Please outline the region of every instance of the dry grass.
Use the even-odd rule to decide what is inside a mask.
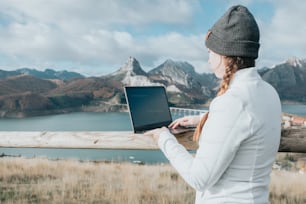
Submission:
[[[0,161],[0,203],[100,203],[104,204],[113,203],[124,203],[128,204],[147,203],[194,203],[194,193],[192,189],[185,184],[169,165],[165,166],[142,166],[126,163],[105,163],[81,162],[69,160],[53,161],[45,159],[2,158]]]
[[[299,204],[306,203],[306,174],[302,175],[297,172],[279,171],[273,171],[271,175],[270,194],[270,199],[271,203],[280,204]]]
[[[9,158],[5,157],[0,159],[0,203],[66,203],[97,203],[101,204],[118,203],[132,204],[149,203],[157,203],[161,204],[165,203],[182,204],[194,203],[194,199],[195,193],[180,177],[170,165],[138,165],[127,163],[105,163],[83,162],[68,160],[51,161],[46,159],[39,159]],[[291,172],[274,171],[272,175],[271,190],[271,203],[306,203],[306,176]]]

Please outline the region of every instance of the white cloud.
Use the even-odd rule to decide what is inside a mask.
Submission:
[[[161,53],[162,56],[172,56],[176,58],[183,58],[185,57],[191,59],[196,59],[201,58],[203,57],[201,53],[205,50],[204,47],[204,35],[202,36],[184,36],[178,33],[173,32],[165,35],[156,37],[152,37],[148,39],[148,44],[150,48],[151,51],[155,53]]]
[[[192,5],[195,3],[191,3],[186,0],[170,0],[165,3],[163,0],[105,0],[101,1],[93,0],[64,0],[66,1],[58,0],[47,1],[31,0],[24,1],[22,0],[1,0],[0,5],[2,11],[13,17],[18,21],[21,22],[29,20],[43,22],[49,24],[60,25],[64,28],[70,24],[72,25],[93,26],[91,25],[102,26],[111,25],[115,23],[127,25],[131,25],[146,24],[152,22],[175,23],[179,23],[179,24],[188,22],[192,16]]]
[[[178,33],[173,32],[162,36],[152,37],[148,39],[147,49],[149,48],[146,52],[150,55],[155,56],[159,56],[153,60],[157,66],[156,62],[161,63],[166,59],[170,58],[174,60],[182,61],[186,61],[194,65],[197,70],[202,72],[208,70],[203,67],[196,66],[204,63],[198,63],[207,61],[207,51],[204,44],[204,35],[198,35],[185,36]],[[142,49],[145,51],[145,47]]]
[[[146,70],[153,68],[169,58],[176,60],[190,62],[199,72],[208,71],[207,60],[207,54],[204,43],[204,34],[183,34],[174,29],[176,25],[182,26],[193,24],[194,12],[199,12],[197,1],[179,0],[166,1],[160,0],[105,0],[101,1],[91,0],[54,0],[50,1],[28,0],[0,0],[0,68],[27,66],[40,69],[48,67],[59,69],[72,69],[87,74],[101,75],[109,73],[117,69],[131,56],[135,56]],[[306,57],[306,27],[303,22],[306,17],[306,2],[294,0],[290,1],[274,1],[268,1],[275,7],[273,18],[269,21],[264,21],[258,17],[262,35],[260,56],[259,60],[260,64],[270,66],[274,63],[278,63],[293,55],[300,57]],[[145,30],[157,24],[171,29],[158,33],[150,33]],[[246,5],[253,6],[255,1],[248,0]],[[214,22],[207,22],[203,18],[203,24],[211,24]],[[236,4],[243,1],[235,1]],[[224,7],[228,8],[225,3]]]
[[[85,36],[86,42],[82,42],[81,48],[87,48],[84,50],[80,50],[80,55],[83,55],[85,59],[90,59],[90,57],[97,58],[99,57],[111,64],[123,63],[127,60],[129,56],[133,56],[137,58],[145,69],[151,69],[163,62],[165,60],[170,58],[174,60],[187,61],[195,66],[195,64],[199,65],[201,61],[206,61],[205,56],[207,56],[207,52],[204,45],[204,36],[185,36],[174,32],[164,35],[139,39],[135,38],[130,34],[126,32],[111,32],[104,30],[102,30],[97,33],[92,33],[91,35]],[[205,71],[205,68],[199,67],[200,71]],[[93,53],[87,53],[87,50],[92,50]]]
[[[262,64],[270,66],[275,63],[279,63],[283,61],[292,56],[294,56],[302,58],[306,58],[306,26],[303,19],[306,19],[306,1],[298,1],[294,0],[290,1],[283,1],[274,1],[275,11],[271,21],[267,22],[262,22],[262,40],[261,51],[262,49],[261,57],[263,60]]]
[[[7,57],[7,63],[2,62],[2,67],[7,64],[25,66],[30,63],[32,66],[49,66],[71,61],[65,65],[74,64],[79,66],[90,67],[102,65],[115,65],[124,61],[131,55],[134,55],[144,59],[149,59],[156,57],[159,50],[151,42],[151,37],[143,36],[141,40],[137,39],[133,34],[124,30],[130,26],[137,28],[152,23],[175,24],[184,24],[191,20],[192,14],[192,3],[185,0],[173,0],[166,3],[162,0],[144,1],[146,0],[106,0],[102,1],[64,0],[43,1],[35,0],[1,0],[0,5],[1,12],[0,19],[0,23],[5,21],[5,25],[0,27],[0,55]],[[152,53],[152,49],[157,51]],[[170,49],[168,53],[170,56]],[[84,70],[86,72],[93,72]]]

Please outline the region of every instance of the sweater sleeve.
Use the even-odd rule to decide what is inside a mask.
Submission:
[[[219,97],[218,97],[211,103],[209,116],[203,128],[199,143],[199,147],[194,157],[181,145],[177,141],[175,137],[168,132],[161,133],[158,144],[161,149],[172,165],[179,173],[189,185],[199,191],[203,191],[212,186],[218,181],[233,159],[237,150],[245,135],[249,132],[248,128],[249,118],[243,111],[244,108],[242,102],[235,98],[235,97],[225,94]]]

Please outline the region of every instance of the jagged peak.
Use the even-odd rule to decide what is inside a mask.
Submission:
[[[294,57],[291,57],[288,59],[287,60],[285,63],[287,63],[295,67],[302,67],[303,65],[304,63],[305,65],[305,58],[304,60],[302,59],[296,58],[298,57],[292,56]]]
[[[175,63],[172,59],[168,59],[162,64],[175,64]]]
[[[186,62],[179,61],[175,61],[171,59],[167,59],[164,63],[155,68],[151,70],[148,74],[153,76],[158,75],[163,77],[171,83],[179,84],[184,85],[187,87],[190,87],[192,83],[189,78],[196,78],[199,76],[198,75],[195,71],[194,67],[190,64]]]
[[[139,65],[139,63],[137,59],[131,56],[130,56],[126,64],[131,65]]]
[[[167,59],[166,61],[154,69],[150,71],[152,72],[156,72],[155,71],[167,68],[175,69],[176,70],[180,70],[186,72],[195,72],[195,70],[193,66],[187,62],[177,61],[175,61],[171,59]]]
[[[126,63],[119,69],[119,72],[129,72],[140,75],[146,75],[146,73],[141,67],[139,63],[136,58],[135,58],[131,56],[130,56]]]

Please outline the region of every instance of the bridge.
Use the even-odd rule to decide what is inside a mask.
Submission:
[[[199,115],[207,112],[207,110],[197,109],[182,108],[176,107],[170,107],[170,112],[173,114],[177,114],[181,116],[192,115]]]

